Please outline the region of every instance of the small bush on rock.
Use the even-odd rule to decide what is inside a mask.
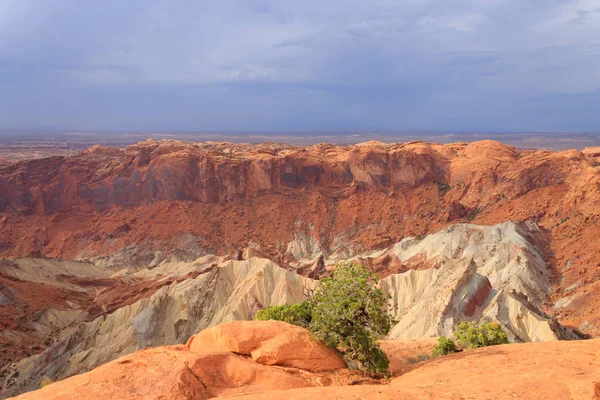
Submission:
[[[495,345],[504,344],[508,343],[508,339],[506,334],[498,323],[494,322],[483,323],[479,324],[475,322],[461,322],[454,333],[454,335],[458,343],[464,348],[476,348]]]
[[[431,352],[434,357],[451,354],[458,352],[455,342],[449,338],[441,335],[438,339],[438,343]]]
[[[282,321],[299,326],[304,328],[308,328],[310,323],[312,320],[312,304],[306,300],[299,304],[287,304],[279,306],[273,306],[263,310],[258,311],[255,317],[255,320],[275,320]]]

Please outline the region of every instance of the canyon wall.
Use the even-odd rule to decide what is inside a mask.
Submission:
[[[16,260],[6,275],[34,284],[43,280],[46,285],[76,292],[93,288],[95,294],[85,302],[50,306],[39,318],[11,331],[16,335],[24,328],[30,328],[29,336],[53,337],[53,342],[40,353],[20,360],[1,372],[8,377],[4,385],[4,395],[10,395],[37,388],[44,377],[59,380],[85,372],[119,357],[147,347],[185,343],[195,332],[227,321],[252,319],[258,310],[269,306],[300,302],[317,285],[317,281],[282,268],[271,260],[250,255],[247,260],[230,260],[213,256],[203,256],[191,262],[169,262],[147,269],[107,269],[95,264],[23,258]],[[322,274],[330,273],[340,261],[360,262],[376,268],[381,260],[390,258],[405,271],[391,274],[381,280],[380,287],[391,296],[389,308],[397,322],[390,333],[389,339],[420,339],[451,335],[461,321],[495,320],[503,327],[512,342],[548,341],[583,338],[579,333],[562,326],[543,310],[550,300],[550,271],[538,248],[530,240],[543,234],[535,224],[504,223],[490,227],[467,224],[454,225],[424,238],[409,237],[388,248],[343,259],[338,255],[323,260]],[[98,307],[106,311],[97,315]]]

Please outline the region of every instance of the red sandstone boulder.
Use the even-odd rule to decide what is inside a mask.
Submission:
[[[234,321],[207,329],[192,337],[187,344],[191,352],[199,354],[217,352],[232,352],[237,354],[248,355],[256,362],[266,365],[278,365],[292,367],[310,371],[321,371],[332,370],[346,367],[345,363],[337,353],[322,343],[311,338],[307,330],[290,324],[278,321]]]

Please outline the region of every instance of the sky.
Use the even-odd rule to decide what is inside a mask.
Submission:
[[[238,0],[0,0],[0,129],[17,129],[201,131],[268,131],[370,129],[415,129],[449,131],[506,131],[565,132],[600,131],[600,0],[288,0],[284,1]]]

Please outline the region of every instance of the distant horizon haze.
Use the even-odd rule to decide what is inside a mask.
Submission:
[[[167,132],[284,132],[340,130],[387,130],[481,132],[585,133],[600,130],[600,0],[556,0],[529,2],[515,0],[457,1],[375,0],[285,1],[264,0],[176,1],[143,0],[90,2],[70,0],[1,0],[0,13],[0,128],[30,131]]]

